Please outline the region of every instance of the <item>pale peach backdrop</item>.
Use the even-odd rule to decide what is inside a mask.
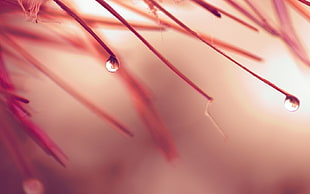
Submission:
[[[133,73],[150,89],[157,109],[166,123],[179,152],[179,158],[171,163],[167,162],[155,145],[140,119],[132,103],[127,89],[116,75],[108,72],[103,68],[104,62],[90,57],[71,52],[57,52],[56,49],[34,45],[26,45],[36,56],[99,106],[107,110],[130,127],[136,135],[133,139],[127,138],[118,133],[109,125],[81,105],[43,76],[23,78],[19,83],[31,101],[30,107],[35,121],[54,139],[68,156],[70,160],[68,167],[63,168],[30,142],[31,151],[29,153],[46,188],[46,193],[75,194],[225,194],[298,194],[310,193],[310,140],[309,124],[310,102],[310,68],[293,56],[283,42],[260,29],[260,32],[254,32],[225,17],[219,19],[193,4],[185,1],[177,3],[169,1],[168,9],[194,29],[207,33],[216,38],[220,38],[263,57],[263,63],[226,51],[230,55],[253,71],[300,98],[301,105],[297,112],[289,112],[284,107],[284,96],[239,68],[199,41],[171,30],[147,32],[140,32],[177,67],[215,99],[209,110],[215,120],[229,138],[225,141],[213,124],[204,114],[207,101],[163,65],[130,31],[101,28],[103,35],[128,68]],[[290,8],[296,27],[305,47],[309,50],[309,42],[310,24]],[[96,3],[82,0],[77,4],[84,4],[80,8],[81,12],[105,15]],[[264,0],[258,4],[276,22],[270,1]],[[215,0],[210,2],[243,18],[224,2]],[[141,20],[135,16],[121,10],[129,18]],[[139,5],[139,1],[131,0],[133,4]],[[66,25],[59,22],[58,26]]]

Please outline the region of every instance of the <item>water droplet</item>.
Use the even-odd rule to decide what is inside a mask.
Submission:
[[[298,109],[300,105],[299,99],[294,96],[288,95],[287,95],[284,102],[285,108],[289,111],[293,112],[297,110],[298,110]]]
[[[114,56],[110,56],[108,60],[106,62],[106,68],[109,72],[113,73],[117,71],[118,71],[118,70],[120,66],[118,61],[116,57]]]
[[[28,179],[23,182],[23,189],[25,193],[26,194],[43,194],[44,192],[44,187],[42,183],[37,179]]]

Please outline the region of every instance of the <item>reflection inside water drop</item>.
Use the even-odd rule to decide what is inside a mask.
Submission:
[[[113,73],[117,71],[118,71],[118,70],[120,66],[118,61],[116,57],[114,56],[110,56],[108,60],[107,59],[105,66],[106,64],[106,68],[109,72]]]
[[[42,194],[44,193],[44,189],[43,185],[39,180],[35,179],[28,179],[23,182],[23,189],[25,193],[26,194]]]
[[[294,96],[289,95],[287,96],[286,97],[284,102],[285,108],[289,111],[293,112],[297,110],[298,110],[298,109],[300,105],[299,99]]]

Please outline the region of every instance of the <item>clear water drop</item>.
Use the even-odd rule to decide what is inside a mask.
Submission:
[[[30,178],[32,179],[28,179],[24,181],[23,182],[23,189],[25,193],[26,194],[43,194],[44,192],[44,187],[42,183],[37,179],[34,179]]]
[[[116,57],[114,56],[110,56],[108,60],[107,59],[105,66],[106,64],[106,68],[109,72],[113,73],[119,70],[120,66],[118,61]]]
[[[293,112],[297,110],[298,110],[299,106],[300,106],[300,102],[299,99],[294,96],[288,95],[287,95],[285,99],[284,104],[285,107],[288,111]]]

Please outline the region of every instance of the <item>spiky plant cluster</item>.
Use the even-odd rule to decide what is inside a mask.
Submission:
[[[114,17],[96,16],[86,15],[78,11],[73,2],[60,0],[0,0],[0,11],[1,25],[0,32],[0,82],[1,106],[0,125],[1,141],[21,173],[25,193],[44,193],[43,185],[39,180],[27,155],[20,136],[24,132],[38,144],[46,153],[50,155],[63,166],[67,166],[68,158],[65,153],[48,135],[32,118],[28,105],[32,102],[25,97],[18,94],[20,89],[17,85],[12,72],[21,70],[26,72],[30,69],[35,69],[42,74],[104,121],[122,134],[131,138],[135,135],[132,129],[123,124],[120,118],[111,114],[86,97],[81,89],[77,89],[50,68],[46,62],[41,60],[20,42],[27,41],[36,44],[47,44],[64,52],[76,52],[91,56],[101,60],[104,67],[109,72],[114,73],[127,89],[133,104],[145,127],[151,135],[153,141],[168,161],[174,160],[178,155],[178,150],[169,134],[167,127],[157,110],[149,90],[144,84],[129,71],[127,67],[130,66],[117,50],[99,33],[98,28],[104,29],[113,26],[120,30],[130,31],[150,52],[160,60],[162,65],[166,67],[207,101],[206,115],[223,136],[228,138],[208,110],[208,106],[213,102],[214,98],[178,68],[178,64],[171,62],[168,57],[153,45],[141,32],[142,30],[155,31],[172,30],[198,40],[207,47],[227,60],[233,65],[235,65],[280,93],[285,96],[285,105],[289,111],[296,111],[300,105],[300,101],[296,96],[254,72],[244,64],[235,59],[230,53],[244,57],[254,61],[263,61],[263,58],[231,43],[213,37],[206,32],[195,30],[172,13],[171,6],[182,7],[183,3],[189,4],[196,9],[205,9],[209,16],[219,18],[227,17],[245,30],[250,30],[254,33],[264,31],[284,42],[291,52],[299,61],[308,66],[310,62],[302,41],[298,36],[289,14],[288,7],[292,7],[309,21],[310,16],[307,6],[310,2],[299,0],[270,0],[277,20],[277,25],[269,18],[271,13],[267,13],[253,0],[223,0],[223,2],[235,9],[235,15],[217,6],[206,0],[193,0],[182,2],[173,1],[168,3],[164,1],[148,0],[141,1],[149,8],[147,9],[136,6],[137,2],[117,0],[96,0],[97,4],[102,7]],[[79,28],[83,33],[69,34],[64,31],[53,29],[52,24],[60,21],[65,21]],[[127,20],[127,16],[115,10],[115,5],[122,7],[144,19],[148,19],[148,23]]]

